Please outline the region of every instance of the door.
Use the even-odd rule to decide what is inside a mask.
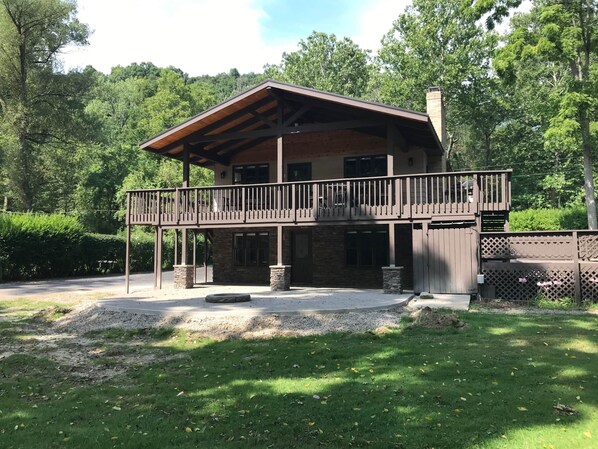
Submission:
[[[311,284],[312,280],[313,267],[312,258],[312,238],[310,230],[295,230],[291,232],[291,282],[294,284]]]
[[[474,226],[460,225],[447,226],[421,225],[415,225],[413,231],[414,291],[418,293],[424,291],[428,291],[432,293],[444,293],[467,294],[477,292],[476,276],[478,268],[478,244],[477,233]]]

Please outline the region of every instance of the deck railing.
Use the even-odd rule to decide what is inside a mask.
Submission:
[[[247,223],[301,223],[317,221],[346,221],[424,219],[435,217],[462,217],[473,216],[482,211],[506,211],[510,209],[511,191],[511,171],[486,171],[482,172],[460,172],[368,178],[358,178],[284,183],[143,190],[128,191],[127,224],[178,226],[240,224]]]

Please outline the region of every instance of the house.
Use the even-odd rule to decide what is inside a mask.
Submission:
[[[476,291],[476,275],[479,271],[479,231],[504,229],[507,225],[510,202],[510,171],[448,172],[444,149],[446,138],[442,93],[433,87],[427,94],[427,114],[268,80],[143,142],[140,149],[182,161],[183,184],[182,188],[128,191],[127,231],[134,225],[150,225],[156,229],[156,260],[161,260],[162,231],[169,228],[180,229],[184,249],[190,232],[203,232],[213,245],[213,280],[217,283],[241,283],[270,284],[273,289],[288,289],[290,285],[307,285],[382,288],[390,292],[408,288],[420,291],[465,293]],[[175,266],[175,285],[192,287],[193,265],[186,250],[181,250],[180,263]],[[190,163],[214,170],[214,187],[189,187]],[[156,265],[156,285],[161,285],[161,267]]]

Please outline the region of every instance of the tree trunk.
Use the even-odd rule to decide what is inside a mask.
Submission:
[[[19,156],[19,162],[21,171],[18,180],[24,210],[31,211],[33,206],[33,197],[32,180],[30,177],[32,174],[30,149],[28,137],[29,127],[29,112],[28,91],[27,78],[28,74],[27,67],[27,33],[19,27],[20,35],[19,53],[20,73],[19,85],[20,115],[17,126],[17,130],[19,146],[18,152]]]
[[[588,229],[593,230],[598,229],[597,215],[596,212],[595,196],[592,161],[592,152],[590,140],[590,134],[589,119],[585,110],[580,113],[580,125],[582,137],[584,176],[584,186],[587,211],[588,225]]]

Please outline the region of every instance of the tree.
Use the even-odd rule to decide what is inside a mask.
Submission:
[[[314,32],[305,40],[299,40],[299,50],[289,53],[283,53],[282,60],[279,66],[265,66],[265,75],[268,77],[303,86],[354,97],[361,97],[365,95],[370,76],[369,57],[369,51],[362,49],[350,39],[346,37],[341,40],[337,39],[335,35],[318,32]]]
[[[516,18],[506,45],[500,52],[495,65],[500,74],[509,81],[515,82],[531,63],[544,66],[543,76],[536,79],[539,86],[552,86],[543,101],[551,113],[549,126],[544,135],[546,149],[554,151],[577,152],[582,154],[585,200],[588,218],[588,227],[593,230],[598,228],[595,199],[592,157],[593,137],[591,131],[591,121],[598,113],[598,71],[594,68],[598,54],[598,5],[592,0],[537,0],[529,14]]]
[[[62,133],[60,128],[64,127],[72,116],[78,91],[73,93],[71,80],[67,76],[56,71],[58,64],[57,55],[68,44],[85,44],[88,33],[87,27],[76,19],[76,2],[69,0],[0,0],[0,94],[4,107],[2,111],[3,151],[8,162],[7,173],[9,184],[25,210],[33,209],[39,180],[43,170],[38,164],[43,146],[49,142],[66,141],[68,134]]]
[[[462,165],[466,160],[469,168],[489,165],[492,158],[491,138],[496,128],[503,120],[500,87],[491,70],[491,58],[499,40],[497,34],[484,28],[481,23],[485,17],[490,28],[508,12],[509,8],[515,6],[520,2],[507,0],[503,1],[492,0],[478,1],[448,0],[441,2],[433,0],[414,0],[413,4],[395,21],[391,30],[384,36],[377,60],[382,70],[371,85],[372,99],[416,110],[425,110],[425,91],[433,85],[443,90],[447,112],[448,143],[447,154],[450,159],[457,144],[465,154],[452,158],[453,165]]]

